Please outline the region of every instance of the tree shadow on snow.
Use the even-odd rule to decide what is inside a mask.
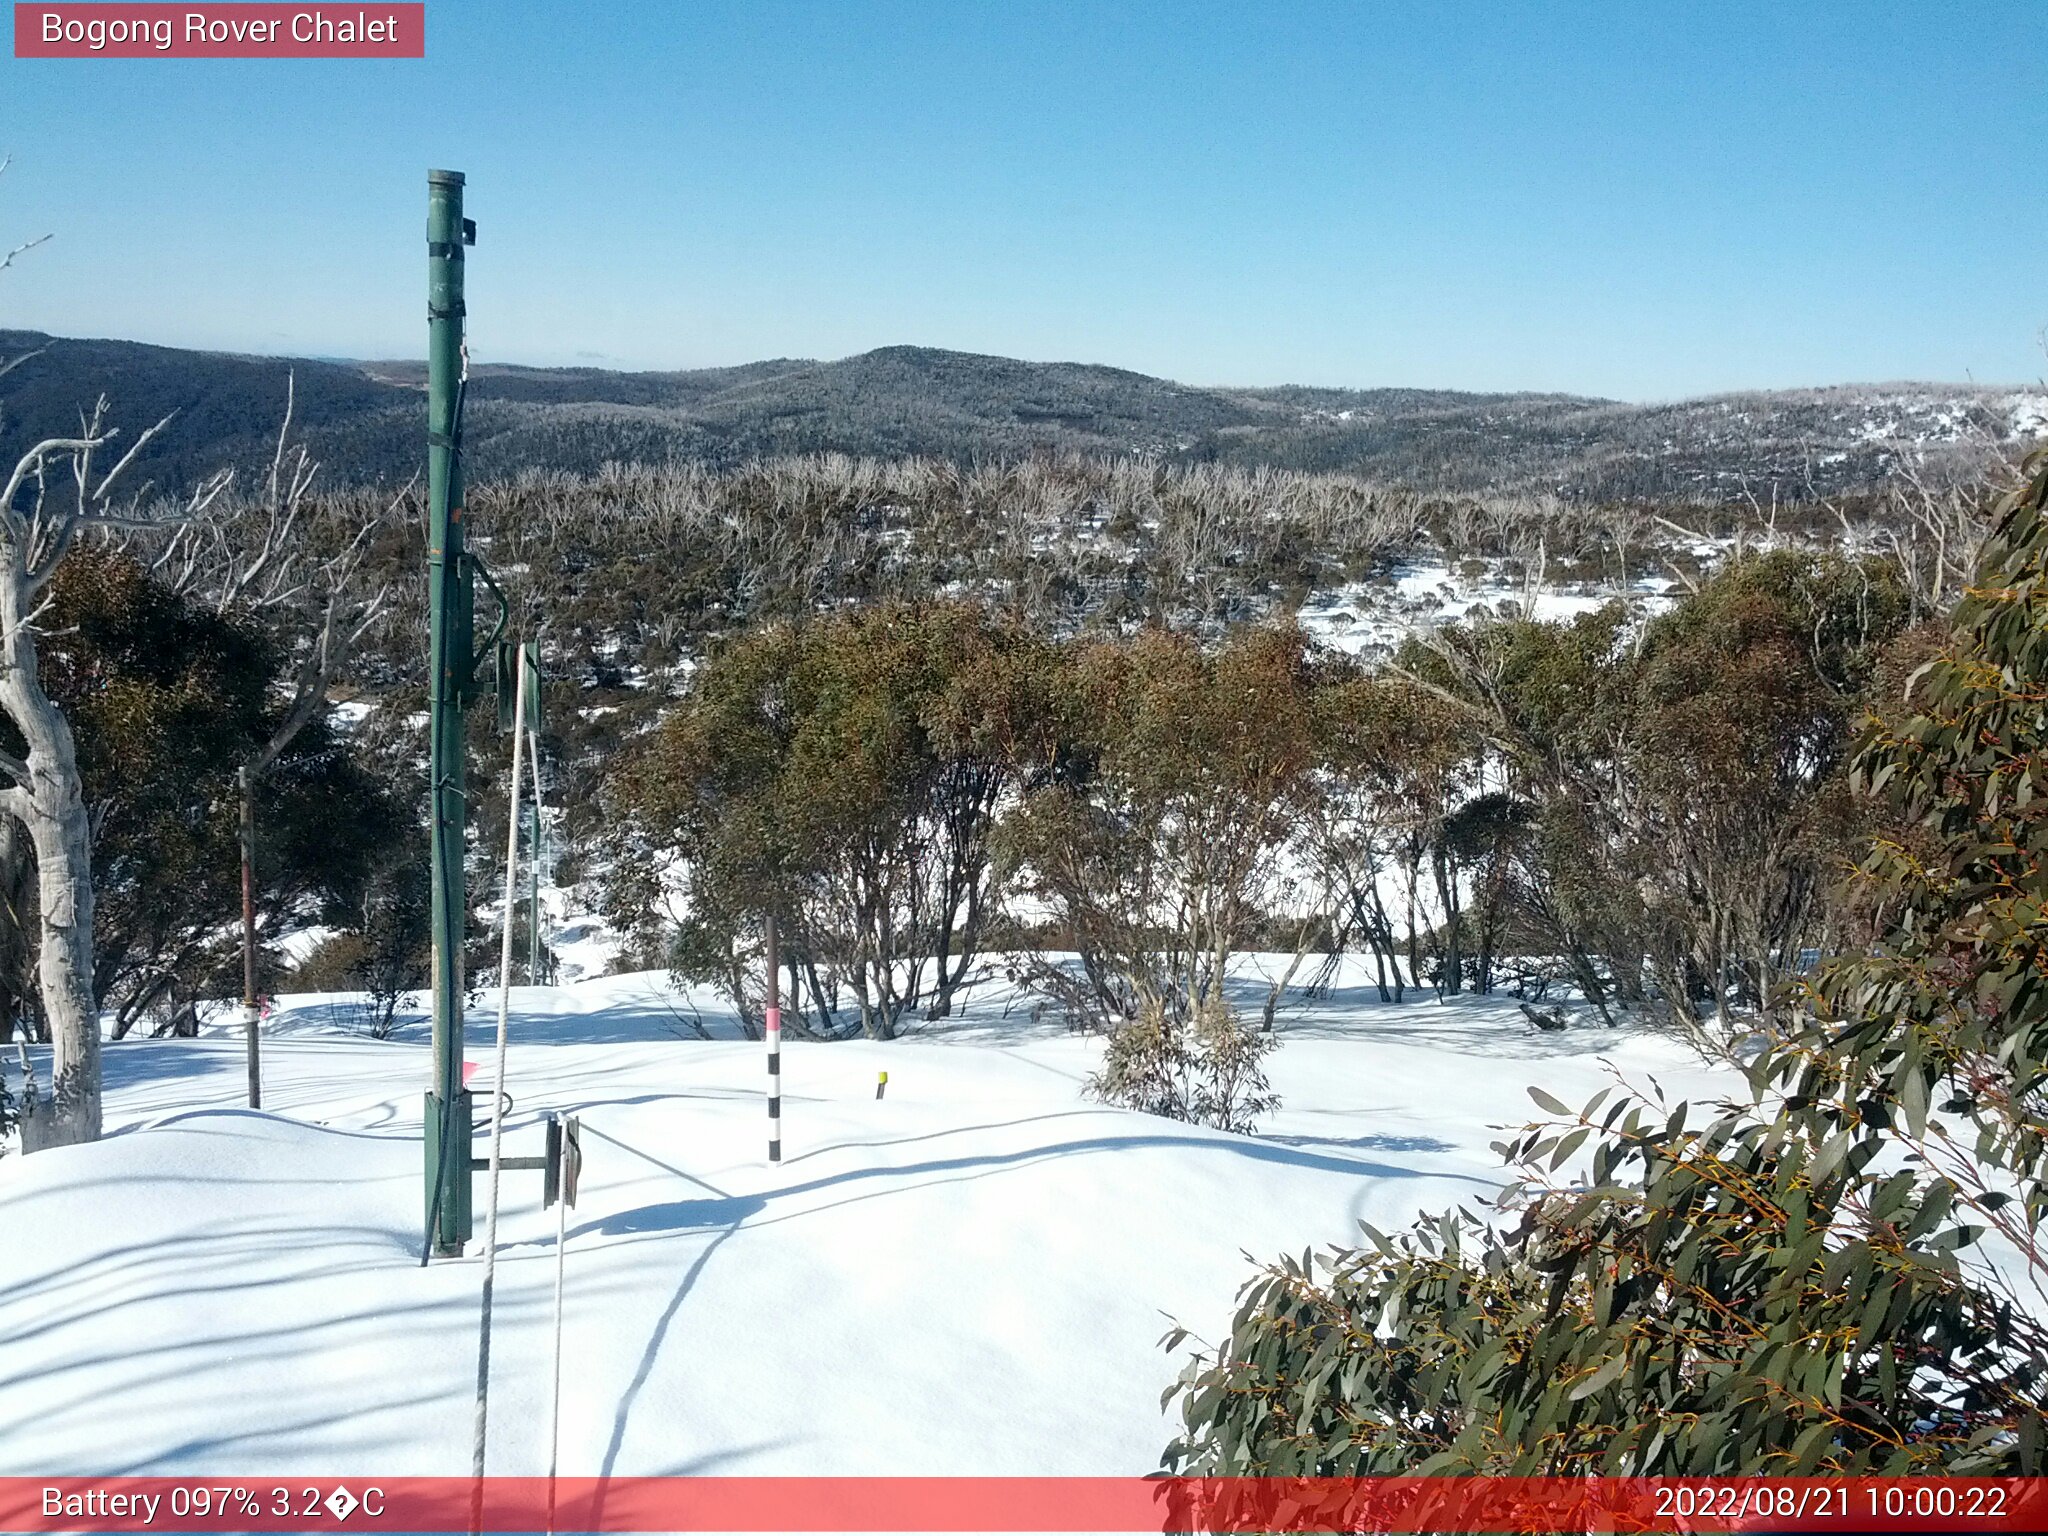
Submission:
[[[632,1242],[680,1232],[716,1231],[690,1264],[653,1327],[633,1377],[621,1397],[602,1462],[601,1476],[611,1477],[619,1463],[634,1407],[654,1372],[682,1306],[719,1247],[744,1228],[791,1220],[855,1201],[997,1173],[1054,1158],[1146,1148],[1185,1148],[1361,1178],[1384,1179],[1441,1178],[1493,1188],[1485,1181],[1238,1137],[1169,1133],[1094,1136],[997,1153],[924,1160],[907,1164],[850,1169],[750,1195],[729,1195],[617,1138],[597,1132],[599,1138],[712,1192],[707,1197],[663,1202],[613,1213],[573,1228],[571,1240],[605,1237]],[[884,1188],[777,1215],[774,1206],[797,1196],[874,1182],[887,1181]],[[1377,1138],[1422,1144],[1400,1150],[1439,1150],[1429,1138]]]
[[[109,1400],[142,1405],[177,1399],[196,1423],[153,1423],[122,1442],[130,1460],[104,1469],[121,1475],[173,1471],[228,1448],[254,1449],[269,1464],[291,1458],[291,1447],[372,1414],[393,1416],[401,1431],[412,1411],[445,1396],[398,1369],[396,1347],[375,1337],[374,1328],[399,1312],[418,1317],[473,1318],[472,1296],[435,1275],[435,1294],[384,1293],[370,1306],[348,1304],[380,1285],[370,1276],[389,1269],[398,1253],[383,1228],[351,1226],[311,1227],[296,1222],[243,1230],[211,1229],[107,1247],[54,1270],[10,1284],[0,1322],[16,1356],[0,1377],[0,1443],[11,1450],[39,1432],[61,1442],[104,1416]],[[228,1385],[255,1371],[289,1381],[308,1359],[353,1359],[359,1369],[341,1373],[342,1404],[331,1408],[285,1395],[265,1406],[206,1394],[206,1378],[218,1367]],[[277,1318],[263,1302],[267,1291],[280,1283],[331,1299]],[[291,1255],[294,1243],[307,1251],[338,1250],[334,1261],[287,1264],[222,1281],[251,1261]],[[164,1307],[172,1297],[174,1327],[123,1324],[117,1312]],[[187,1438],[154,1443],[150,1432],[187,1433]],[[70,1349],[44,1335],[76,1334]]]
[[[766,1207],[765,1197],[755,1195],[705,1199],[686,1199],[621,1211],[572,1228],[568,1235],[571,1241],[600,1236],[631,1236],[737,1226]],[[523,1247],[551,1246],[553,1238],[516,1245]],[[514,1246],[501,1243],[501,1250]]]
[[[857,1149],[901,1146],[1060,1119],[1117,1115],[1122,1112],[1106,1107],[1054,1111],[1013,1120],[952,1127],[906,1136],[837,1141],[785,1158],[784,1167],[829,1154]]]
[[[1089,1137],[1002,1152],[851,1169],[743,1197],[714,1193],[713,1198],[667,1202],[616,1213],[572,1229],[571,1238],[607,1236],[637,1242],[667,1233],[725,1227],[693,1265],[691,1275],[697,1273],[711,1250],[743,1225],[762,1226],[801,1218],[857,1201],[1020,1168],[1056,1158],[1148,1148],[1186,1148],[1364,1179],[1439,1179],[1494,1191],[1497,1183],[1469,1175],[1426,1170],[1275,1144],[1264,1139],[1164,1133]],[[797,1196],[855,1188],[878,1180],[885,1183],[872,1192],[778,1213],[774,1207]]]
[[[633,1409],[653,1370],[669,1331],[685,1299],[717,1249],[740,1228],[735,1221],[726,1227],[699,1252],[654,1326],[632,1381],[621,1398],[602,1463],[600,1476],[609,1479],[615,1472]],[[602,1529],[604,1486],[600,1483],[597,1508],[593,1513],[592,1528]],[[676,1202],[680,1205],[709,1205],[717,1202]]]
[[[516,998],[508,1037],[514,1045],[531,1046],[685,1042],[702,1043],[707,1039],[692,1026],[690,1011],[679,1004],[671,1006],[659,998],[608,1000],[599,1011],[556,1014],[518,1011]],[[729,1042],[743,1037],[728,1015],[709,1013],[702,1017],[712,1040]],[[475,1026],[495,1035],[495,1013]]]
[[[1440,1153],[1457,1150],[1453,1144],[1432,1136],[1418,1135],[1371,1134],[1354,1138],[1267,1134],[1262,1133],[1259,1139],[1296,1147],[1348,1147],[1368,1151]]]
[[[1634,1035],[1651,1035],[1650,1031],[1626,1031],[1581,1023],[1558,1033],[1538,1033],[1518,1014],[1501,1013],[1490,1000],[1486,1014],[1462,1013],[1454,1007],[1437,1020],[1417,1016],[1408,1005],[1364,1004],[1355,1020],[1327,1021],[1298,1016],[1290,1021],[1284,1014],[1278,1033],[1281,1040],[1368,1042],[1419,1046],[1435,1053],[1502,1061],[1534,1062],[1605,1055]],[[1375,1017],[1373,1009],[1404,1017]]]

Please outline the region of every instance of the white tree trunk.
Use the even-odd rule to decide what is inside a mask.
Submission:
[[[33,634],[21,618],[22,583],[17,579],[0,588],[0,620],[5,622],[5,639],[0,641],[0,706],[25,739],[27,783],[7,791],[0,805],[22,823],[35,851],[41,937],[38,977],[40,995],[53,1044],[51,1102],[38,1108],[37,1144],[45,1146],[97,1140],[102,1128],[100,1033],[93,984],[93,909],[89,825],[82,799],[72,734],[65,717],[40,686]]]
[[[0,812],[23,826],[34,849],[42,933],[37,985],[53,1044],[51,1100],[31,1109],[35,1122],[23,1142],[41,1147],[97,1140],[102,1130],[101,1041],[94,987],[92,878],[88,824],[70,725],[42,688],[32,627],[37,598],[82,528],[136,526],[138,507],[111,499],[124,471],[170,421],[168,415],[136,438],[112,469],[94,479],[93,455],[115,435],[104,427],[107,402],[102,394],[76,438],[49,438],[27,449],[0,488],[0,709],[18,730],[26,750],[20,759],[0,753]],[[76,504],[63,508],[50,502],[47,467],[68,457]],[[196,488],[181,514],[188,519],[202,513],[228,486],[225,472]],[[0,375],[27,360],[0,358]],[[0,257],[2,270],[29,245]]]

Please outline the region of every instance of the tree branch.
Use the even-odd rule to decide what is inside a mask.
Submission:
[[[49,459],[61,453],[89,453],[109,440],[112,433],[97,436],[46,439],[30,448],[17,462],[4,490],[0,492],[0,514],[7,518],[11,530],[26,533],[13,504],[22,487],[33,474],[38,476]]]

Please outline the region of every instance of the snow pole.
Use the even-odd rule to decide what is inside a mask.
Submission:
[[[769,1135],[768,1160],[772,1165],[781,1161],[781,1106],[780,1083],[781,1015],[779,1000],[779,962],[776,921],[772,915],[766,919],[766,998],[764,1013],[764,1033],[767,1046]]]
[[[522,767],[525,738],[525,647],[520,647],[514,723],[501,939],[495,1075],[489,1158],[489,1177],[473,1444],[472,1531],[480,1529],[482,1489],[485,1470],[492,1315],[502,1161],[502,1148],[514,918],[520,871],[518,854],[521,814]]]

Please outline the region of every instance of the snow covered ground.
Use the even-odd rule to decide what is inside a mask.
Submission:
[[[1498,561],[1471,562],[1482,569],[1470,576],[1439,563],[1409,563],[1398,568],[1388,580],[1357,582],[1317,592],[1304,604],[1297,618],[1305,632],[1325,646],[1367,661],[1384,661],[1417,632],[1463,621],[1523,612],[1539,622],[1567,623],[1618,598],[1627,600],[1639,614],[1656,615],[1673,606],[1675,581],[1662,575],[1644,575],[1622,587],[1612,582],[1547,585],[1533,595],[1503,574]],[[1724,553],[1709,546],[1708,554]]]
[[[1151,1471],[1171,1430],[1158,1398],[1181,1364],[1157,1345],[1173,1317],[1214,1338],[1257,1259],[1350,1240],[1360,1218],[1385,1227],[1486,1194],[1499,1180],[1490,1127],[1529,1119],[1528,1083],[1576,1103],[1609,1081],[1601,1057],[1698,1098],[1731,1085],[1666,1042],[1584,1029],[1538,1036],[1505,998],[1381,1005],[1359,977],[1287,1015],[1270,1075],[1285,1104],[1253,1138],[1218,1133],[1089,1103],[1081,1090],[1101,1047],[1042,1022],[997,983],[941,1030],[892,1043],[785,1046],[785,1161],[765,1163],[764,1059],[708,994],[683,1000],[650,974],[514,991],[507,1154],[538,1153],[545,1109],[583,1116],[587,1179],[568,1224],[564,1473],[1129,1474]],[[347,999],[285,999],[264,1040],[265,1112],[245,1111],[239,1038],[119,1042],[107,1051],[110,1136],[98,1145],[0,1159],[0,1474],[460,1473],[467,1470],[481,1264],[474,1258],[419,1267],[425,1035],[415,1023],[387,1042],[349,1033]],[[492,1472],[545,1471],[554,1215],[541,1213],[538,1174],[506,1173],[494,1340]],[[470,1055],[489,1071],[489,1007],[472,1014]],[[695,1039],[688,1007],[721,1039]]]

